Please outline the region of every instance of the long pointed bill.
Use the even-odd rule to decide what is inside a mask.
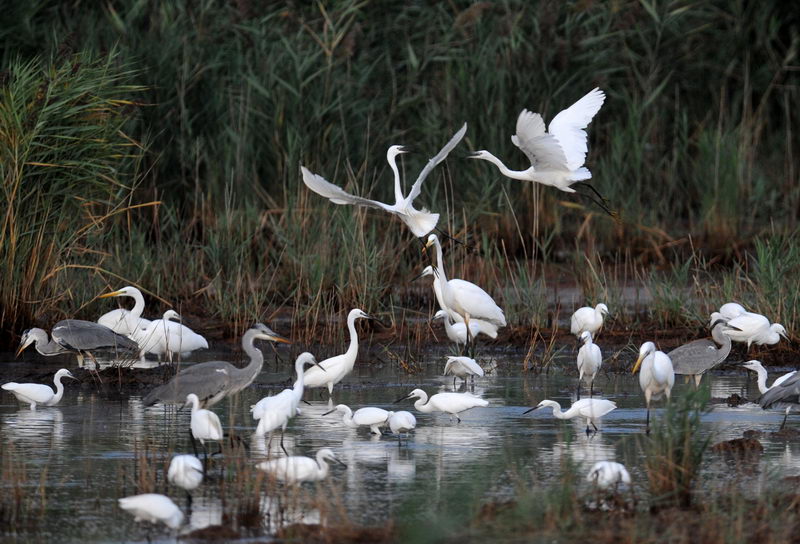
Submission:
[[[401,398],[400,398],[393,402],[395,404],[403,401],[408,399],[412,397],[412,395],[407,395]]]
[[[644,357],[640,354],[633,368],[632,373],[635,374],[639,368]]]
[[[331,414],[337,411],[337,410],[335,407],[334,409],[329,411],[322,414],[322,416],[326,416]]]
[[[270,335],[269,338],[271,341],[279,343],[291,344],[292,342],[286,338],[278,335]]]
[[[124,294],[124,292],[120,290],[108,293],[98,296],[98,298],[105,298],[119,296]]]
[[[726,320],[722,319],[718,319],[712,323],[710,327],[710,329],[712,329],[718,325],[721,324],[726,324],[727,322]]]
[[[529,409],[524,412],[523,411],[523,415],[527,414],[539,408],[539,406],[536,406]]]
[[[346,468],[347,468],[347,464],[338,459],[334,459],[338,464]]]

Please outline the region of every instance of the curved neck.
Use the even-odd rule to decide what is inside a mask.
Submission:
[[[567,413],[562,411],[561,406],[558,404],[550,406],[552,409],[553,416],[559,419],[568,419],[567,414]]]
[[[144,299],[142,294],[138,290],[133,292],[130,296],[134,299],[134,305],[130,312],[133,317],[137,319],[140,318],[143,312],[145,304]]]
[[[247,331],[243,337],[242,344],[243,349],[250,359],[248,365],[243,368],[234,370],[238,377],[244,377],[251,382],[263,367],[264,359],[262,351],[254,345],[255,336],[258,333],[252,329]]]
[[[428,403],[428,396],[423,396],[414,403],[414,407],[419,411],[425,413],[429,413],[433,411],[432,407]]]
[[[396,155],[390,155],[386,158],[394,175],[394,180],[395,204],[398,205],[403,202],[405,198],[402,191],[400,175],[398,167],[396,161]]]
[[[192,400],[192,407],[191,412],[194,414],[199,408],[199,401],[198,397],[195,396]]]
[[[439,305],[442,310],[449,311],[443,297],[441,280],[437,274],[434,274],[433,287],[436,299]]]
[[[54,379],[55,387],[55,393],[54,397],[50,401],[51,404],[57,404],[61,400],[64,391],[64,387],[61,381],[63,376],[59,375]]]
[[[487,152],[485,156],[479,158],[490,162],[496,166],[502,174],[510,178],[522,180],[531,180],[531,175],[533,170],[533,166],[525,170],[518,171],[509,169],[502,161],[490,153]]]
[[[767,380],[768,374],[766,370],[763,366],[758,366],[756,370],[758,378],[757,379],[758,388],[761,394],[763,394],[769,389],[766,384]]]
[[[327,460],[318,454],[316,459],[319,469],[319,475],[322,479],[326,478],[329,471],[329,466]]]
[[[293,385],[292,391],[295,399],[298,404],[302,398],[304,391],[304,374],[305,360],[297,360],[295,364],[295,371],[297,375],[297,379]]]
[[[350,358],[352,358],[352,363],[355,364],[355,358],[357,357],[359,345],[357,332],[355,326],[356,315],[352,315],[348,317],[347,324],[350,336],[350,343],[346,352],[346,355]]]
[[[35,348],[38,353],[45,356],[51,356],[58,355],[65,352],[67,350],[53,340],[48,340],[46,333],[41,339],[37,338],[35,341]]]
[[[343,415],[342,419],[344,424],[349,427],[353,427],[354,428],[358,426],[353,420],[353,411],[348,407],[342,410],[343,411]]]

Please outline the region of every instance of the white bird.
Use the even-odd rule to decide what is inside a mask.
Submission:
[[[398,411],[396,412],[389,412],[388,424],[392,433],[399,435],[403,433],[408,433],[416,428],[416,419],[414,415],[407,411]]]
[[[391,146],[387,153],[387,160],[394,174],[395,203],[393,205],[352,195],[318,175],[301,166],[303,181],[309,189],[339,205],[357,205],[374,208],[382,209],[397,216],[405,223],[415,236],[420,237],[424,236],[435,228],[439,218],[439,214],[430,213],[427,209],[418,210],[414,208],[413,201],[419,196],[423,182],[433,169],[437,165],[445,159],[449,153],[462,139],[467,129],[466,122],[462,127],[440,151],[437,155],[430,159],[418,177],[407,196],[403,195],[399,171],[396,164],[396,156],[406,151],[400,146]]]
[[[372,434],[381,435],[380,427],[386,426],[390,413],[386,410],[375,407],[367,407],[361,408],[353,412],[347,405],[339,404],[333,409],[323,414],[323,416],[336,412],[340,412],[343,414],[342,421],[348,427],[356,429],[360,426],[368,426]]]
[[[131,286],[126,286],[119,290],[101,295],[98,298],[126,296],[134,298],[134,306],[131,310],[121,309],[117,309],[107,312],[97,319],[97,323],[105,326],[120,334],[128,336],[134,335],[140,329],[144,329],[150,324],[150,320],[141,317],[144,309],[145,303],[141,291],[135,287]]]
[[[471,375],[473,382],[475,376],[483,377],[485,375],[483,370],[474,359],[464,356],[448,356],[444,371],[444,375],[454,375],[454,387],[455,383],[456,377],[461,378],[466,382]]]
[[[295,370],[297,378],[292,388],[288,388],[273,396],[265,397],[250,408],[254,419],[259,420],[255,433],[259,436],[271,433],[279,427],[281,428],[281,449],[288,455],[283,442],[283,435],[290,419],[296,416],[299,412],[298,407],[303,395],[305,378],[304,369],[305,365],[318,365],[312,353],[304,352],[298,356],[295,362]]]
[[[305,388],[316,388],[327,386],[330,396],[332,396],[333,386],[343,380],[353,369],[357,358],[359,346],[358,335],[355,326],[355,321],[360,318],[367,319],[376,319],[359,309],[354,309],[349,312],[347,319],[347,325],[350,336],[350,343],[345,353],[324,360],[305,372]]]
[[[593,383],[602,365],[602,356],[600,348],[592,340],[592,333],[588,330],[581,332],[580,339],[584,343],[579,350],[577,358],[577,365],[579,373],[579,378],[577,388],[577,399],[580,399],[580,382],[585,379],[590,387],[590,397],[593,397]]]
[[[611,461],[599,461],[592,466],[586,478],[587,481],[593,483],[597,488],[605,490],[612,488],[616,491],[621,484],[628,485],[631,483],[631,477],[625,466],[619,463]]]
[[[450,316],[446,310],[438,310],[433,318],[434,321],[440,319],[443,321],[448,339],[457,345],[466,345],[468,338],[466,325],[462,322],[452,323]],[[482,332],[480,326],[475,320],[471,320],[469,333],[473,338]]]
[[[415,408],[422,413],[443,412],[455,416],[458,422],[462,422],[458,414],[471,408],[488,406],[489,402],[481,398],[469,393],[460,393],[448,392],[435,394],[429,398],[426,392],[420,389],[415,389],[406,396],[394,402],[400,402],[407,399],[417,398],[414,404]]]
[[[63,395],[64,389],[61,379],[65,377],[75,379],[73,375],[66,369],[59,369],[54,376],[55,391],[46,385],[29,383],[21,384],[13,382],[9,382],[2,385],[1,388],[13,394],[19,402],[29,404],[31,410],[35,410],[37,405],[49,406],[53,406],[59,403]]]
[[[168,361],[173,362],[173,354],[189,353],[196,350],[208,348],[208,343],[206,339],[182,324],[172,321],[172,319],[181,320],[181,316],[171,308],[164,313],[162,319],[154,320],[145,328],[133,333],[131,337],[138,343],[141,349],[142,357],[145,352],[158,355],[159,359],[166,354]]]
[[[485,150],[478,151],[470,155],[470,158],[486,160],[496,165],[504,176],[514,179],[534,182],[555,187],[566,192],[575,192],[571,185],[591,178],[591,173],[584,165],[588,149],[585,129],[599,110],[605,99],[605,94],[599,88],[595,88],[571,106],[555,116],[549,126],[549,132],[545,132],[545,124],[540,114],[523,109],[517,119],[516,134],[511,137],[512,143],[525,153],[530,162],[528,169],[516,171],[509,169],[501,160]]]
[[[209,410],[200,408],[200,401],[196,394],[192,393],[186,396],[186,406],[192,405],[190,427],[193,438],[199,440],[204,447],[206,440],[215,441],[222,440],[224,435],[219,417],[213,412]]]
[[[147,493],[118,499],[119,507],[133,515],[136,521],[147,521],[155,524],[159,522],[163,523],[172,529],[177,529],[183,522],[184,515],[178,507],[170,498],[160,494]]]
[[[674,386],[675,376],[671,360],[667,354],[657,350],[653,342],[646,342],[641,345],[638,358],[633,368],[633,374],[637,371],[641,364],[641,371],[639,377],[640,386],[644,393],[647,409],[646,432],[649,433],[650,406],[651,400],[658,400],[663,394],[669,400],[672,387]]]
[[[735,302],[724,303],[720,308],[719,311],[720,316],[726,320],[732,319],[747,312],[745,308],[741,305]]]
[[[463,317],[454,311],[447,308],[442,295],[440,273],[435,273],[433,266],[427,265],[418,278],[433,276],[433,287],[434,293],[440,308],[436,315],[438,316],[443,312],[448,315],[453,323],[453,332],[459,336],[463,333],[466,336],[466,328]],[[470,318],[470,331],[471,335],[477,328],[478,334],[483,334],[493,339],[497,337],[498,327],[487,321],[474,318]],[[465,280],[454,279],[449,281],[455,285]],[[441,254],[441,245],[437,244],[437,253]],[[456,342],[448,331],[448,336],[452,341]],[[443,265],[442,258],[437,261]],[[434,319],[438,319],[435,315]]]
[[[258,469],[268,473],[279,480],[288,483],[300,483],[306,481],[318,481],[327,477],[329,470],[328,461],[333,461],[345,466],[342,462],[338,460],[333,451],[327,448],[321,448],[316,455],[316,459],[303,456],[289,456],[262,462],[256,465]]]
[[[612,401],[604,399],[595,399],[591,398],[578,400],[572,404],[568,410],[562,411],[560,404],[556,401],[550,400],[543,400],[536,406],[524,412],[525,414],[542,407],[552,407],[553,416],[559,419],[572,419],[576,417],[581,417],[586,419],[586,433],[590,434],[590,424],[596,432],[598,429],[597,424],[603,416],[616,409],[616,404]]]
[[[596,338],[603,324],[605,315],[609,313],[608,307],[604,303],[600,303],[595,308],[589,307],[582,307],[576,310],[571,317],[570,325],[570,330],[573,335],[580,337],[583,332],[587,331],[591,333],[592,337]]]
[[[172,458],[168,469],[167,478],[170,483],[188,491],[194,490],[202,484],[204,471],[201,461],[196,456],[183,454],[184,455],[176,455]]]
[[[745,312],[727,321],[726,327],[723,331],[724,334],[730,337],[732,341],[746,343],[749,349],[752,343],[759,345],[772,345],[778,343],[781,337],[788,338],[786,330],[782,325],[777,323],[771,324],[764,315],[749,312]]]
[[[742,364],[743,367],[755,372],[757,375],[757,383],[759,391],[762,395],[772,388],[779,385],[796,374],[797,371],[792,371],[776,378],[770,386],[766,385],[768,374],[767,370],[763,366],[759,360],[751,360]]]

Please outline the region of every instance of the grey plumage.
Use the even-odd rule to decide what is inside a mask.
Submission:
[[[674,373],[679,375],[693,376],[698,386],[703,373],[723,363],[731,351],[731,341],[729,337],[722,333],[724,323],[718,320],[712,328],[712,340],[706,339],[697,340],[683,345],[673,350],[667,354],[672,361]]]
[[[793,407],[800,404],[800,373],[797,373],[780,383],[772,386],[763,394],[758,398],[757,403],[764,409]]]
[[[83,354],[100,349],[113,349],[119,351],[135,351],[139,349],[137,343],[130,339],[113,331],[104,325],[89,321],[68,319],[57,322],[51,332],[50,340],[45,330],[38,328],[34,328],[24,331],[17,355],[31,344],[35,344],[35,348],[41,355],[52,356],[67,352],[71,352],[76,354],[81,365],[83,361]]]

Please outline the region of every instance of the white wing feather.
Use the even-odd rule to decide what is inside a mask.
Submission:
[[[407,202],[411,202],[420,194],[422,183],[434,168],[447,157],[450,151],[458,145],[465,135],[467,128],[467,122],[461,128],[439,152],[432,158],[428,162],[419,175],[417,179],[414,183],[406,199]]]
[[[584,164],[587,151],[587,135],[585,129],[599,110],[605,99],[605,94],[599,88],[595,88],[571,106],[555,116],[549,126],[549,133],[556,138],[567,160],[566,164],[569,170],[575,170]]]
[[[309,171],[306,167],[301,166],[303,180],[306,186],[316,193],[328,199],[335,204],[344,205],[358,205],[390,211],[393,211],[393,207],[387,204],[353,195],[345,191],[339,187],[329,182],[322,177]]]

